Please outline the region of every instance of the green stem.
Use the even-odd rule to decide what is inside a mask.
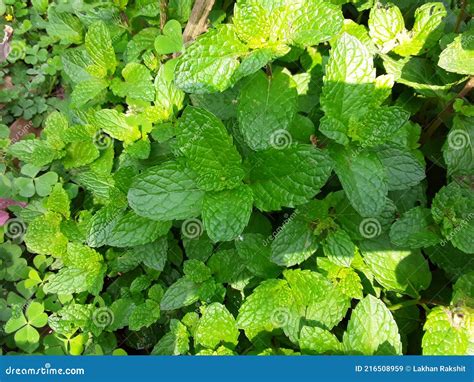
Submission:
[[[420,301],[419,299],[416,299],[412,300],[408,300],[400,302],[401,303],[394,304],[388,307],[390,309],[388,310],[394,311],[407,307],[415,305],[417,305]]]
[[[460,9],[456,22],[454,30],[455,33],[458,33],[462,22],[464,20],[465,14],[465,9],[467,4],[466,0],[461,0],[461,5]]]

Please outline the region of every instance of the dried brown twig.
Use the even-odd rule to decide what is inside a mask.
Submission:
[[[189,19],[183,34],[183,39],[185,43],[193,40],[202,33],[207,30],[207,22],[209,14],[216,0],[196,0],[194,5]]]

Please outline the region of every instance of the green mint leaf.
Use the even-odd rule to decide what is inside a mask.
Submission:
[[[374,91],[375,71],[372,54],[365,45],[356,38],[345,32],[336,42],[331,51],[324,78],[324,84],[320,101],[322,109],[325,113],[326,118],[321,123],[320,132],[342,144],[348,143],[347,136],[349,121],[365,114],[374,100]]]
[[[342,320],[350,306],[350,299],[338,288],[334,288],[334,285],[325,277],[318,273],[307,270],[295,269],[284,271],[284,276],[290,285],[295,304],[298,306],[300,313],[307,321],[316,323],[319,326],[330,330]],[[300,329],[296,328],[297,332]]]
[[[398,355],[402,353],[402,346],[397,325],[391,313],[382,301],[372,295],[368,295],[358,303],[356,307],[352,312],[346,331],[343,337],[343,343],[345,350],[349,353],[353,354],[374,355]]]
[[[84,81],[77,84],[73,91],[71,95],[71,104],[77,108],[81,108],[85,105],[92,100],[96,100],[104,91],[110,85],[106,80],[93,78],[89,80]]]
[[[293,297],[286,281],[282,280],[271,279],[263,282],[256,288],[251,295],[247,297],[239,309],[239,313],[237,319],[237,324],[239,328],[244,330],[247,337],[251,340],[256,339],[258,335],[264,332],[270,332],[276,329],[284,329],[293,321],[298,320],[298,315],[292,308]]]
[[[360,152],[356,150],[348,150],[341,147],[334,147],[331,154],[335,164],[335,171],[352,206],[359,214],[365,217],[378,216],[382,211],[386,203],[386,198],[388,191],[387,177],[384,166],[374,153],[364,151]]]
[[[430,2],[423,5],[416,9],[415,14],[415,20],[411,31],[404,31],[398,36],[399,45],[392,50],[400,56],[419,55],[427,51],[436,44],[438,43],[439,39],[443,34],[444,25],[443,20],[447,14],[444,4],[440,2]]]
[[[277,51],[284,51],[286,45],[294,45],[306,46],[315,45],[328,40],[338,32],[342,25],[343,19],[340,7],[320,0],[307,0],[296,3],[289,1],[281,1],[274,3],[265,1],[239,0],[235,7],[233,20],[239,37],[246,42],[253,48],[270,47]]]
[[[442,52],[439,57],[438,65],[442,68],[448,71],[462,74],[473,75],[474,73],[474,31],[469,30],[458,36],[456,36],[453,42],[448,45]]]
[[[335,335],[324,329],[317,327],[303,326],[300,333],[299,344],[302,353],[306,355],[338,354],[342,352],[341,344]]]
[[[198,300],[199,296],[198,292],[200,287],[188,277],[182,277],[168,288],[165,293],[161,301],[160,306],[161,310],[165,311],[174,310],[190,305],[194,303]]]
[[[166,235],[171,227],[171,222],[164,222],[152,220],[136,215],[133,210],[122,215],[116,221],[114,218],[114,223],[112,227],[107,227],[111,230],[106,235],[106,239],[105,244],[110,246],[119,247],[130,247],[149,243],[155,241],[158,237]]]
[[[469,326],[472,319],[472,311],[467,308],[445,307],[438,306],[433,308],[428,315],[424,328],[425,333],[422,340],[423,355],[443,355],[447,354],[454,355],[466,355],[470,354],[470,344],[471,338],[470,330],[472,331]]]
[[[431,210],[434,220],[441,226],[441,230],[446,240],[451,241],[452,245],[465,253],[474,254],[474,219],[472,219],[472,212],[474,209],[474,191],[466,187],[463,187],[453,182],[442,188],[436,195],[433,201]]]
[[[185,52],[180,58],[176,68],[176,72],[175,81],[177,86],[186,92],[199,94],[219,91],[223,91],[232,85],[232,76],[239,66],[239,57],[247,52],[248,48],[239,40],[232,25],[224,25],[199,37],[192,45],[187,48]],[[219,46],[219,50],[214,48]]]
[[[196,183],[196,174],[180,162],[171,161],[148,169],[139,175],[133,183],[128,193],[128,200],[131,208],[139,215],[151,219],[165,221],[176,219],[186,219],[200,215],[204,192],[199,189]]]
[[[217,191],[227,188],[234,188],[240,183],[244,176],[244,172],[241,166],[241,158],[237,150],[233,144],[232,139],[222,122],[213,115],[204,109],[192,107],[187,107],[179,121],[179,132],[177,136],[177,140],[180,150],[186,158],[189,167],[197,173],[197,182],[200,187],[207,191]]]
[[[393,224],[390,230],[390,239],[392,243],[399,247],[408,248],[420,248],[432,246],[438,244],[442,239],[439,233],[438,228],[434,222],[429,209],[421,207],[416,207],[406,212],[405,212],[401,218]]]
[[[352,123],[349,130],[349,134],[353,141],[358,141],[365,147],[372,147],[377,146],[386,142],[396,133],[401,129],[404,124],[408,121],[410,114],[400,107],[383,106],[378,108],[374,108],[368,111],[361,119],[356,122]]]
[[[158,110],[158,121],[167,121],[179,110],[183,109],[183,103],[185,95],[181,90],[177,88],[173,81],[173,75],[169,73],[170,68],[174,70],[177,62],[168,61],[165,65],[161,66],[155,79],[154,85],[155,89],[155,106]]]
[[[208,192],[204,195],[202,213],[203,222],[210,239],[216,242],[233,240],[243,232],[249,221],[252,210],[253,202],[252,190],[245,184],[231,190],[226,190],[215,192]]]
[[[51,146],[59,150],[63,149],[65,145],[63,136],[68,128],[69,124],[67,119],[62,113],[58,112],[50,113],[45,121],[45,127],[43,130],[42,135]]]
[[[386,145],[377,150],[377,156],[386,170],[388,186],[389,191],[398,190],[405,190],[418,184],[425,178],[425,168],[424,164],[420,158],[419,152],[397,147],[394,145]]]
[[[141,135],[138,127],[128,123],[125,115],[113,109],[103,109],[95,112],[93,119],[93,124],[98,130],[102,130],[113,138],[123,141],[126,143],[130,143],[139,139]]]
[[[61,232],[60,227],[62,219],[61,215],[53,212],[48,212],[43,215],[36,218],[29,224],[28,229],[24,237],[25,243],[30,252],[45,255],[51,255],[55,257],[61,257],[66,251],[68,241],[65,235]]]
[[[264,211],[279,210],[282,206],[291,207],[305,203],[313,197],[327,181],[332,170],[332,162],[326,153],[309,145],[300,144],[273,148],[252,154],[248,161],[250,187],[252,188],[256,207]]]
[[[155,97],[155,88],[152,82],[152,76],[149,70],[143,65],[136,63],[128,63],[122,71],[122,75],[125,81],[123,82],[117,79],[112,82],[111,89],[117,96],[125,97],[129,100],[154,101]]]
[[[183,273],[190,279],[196,283],[200,283],[205,281],[211,278],[211,271],[202,261],[194,259],[184,261],[183,269]]]
[[[368,266],[379,284],[389,290],[409,295],[415,297],[419,297],[419,291],[427,289],[431,282],[431,273],[427,262],[421,253],[417,250],[399,249],[391,245],[386,237],[381,236],[375,240],[369,241],[361,243],[361,251],[365,262]]]
[[[41,167],[51,163],[54,160],[59,158],[60,154],[51,144],[46,141],[40,140],[22,140],[8,147],[8,153],[13,156],[27,163],[32,164],[36,166]]]
[[[349,235],[343,230],[339,230],[329,233],[322,243],[324,254],[334,263],[338,265],[348,267],[350,266],[356,250],[356,246],[352,241]]]
[[[217,303],[212,303],[204,308],[203,314],[199,321],[194,334],[194,339],[196,344],[210,349],[214,349],[221,343],[226,345],[227,347],[234,348],[238,342],[239,332],[234,318],[224,305]]]
[[[290,267],[301,263],[307,259],[317,250],[319,240],[313,233],[308,223],[304,219],[299,219],[295,212],[283,225],[274,236],[271,245],[271,261],[280,266]]]
[[[297,100],[296,84],[292,78],[290,73],[286,71],[281,71],[268,78],[263,72],[257,72],[246,84],[241,91],[238,103],[238,113],[239,127],[245,140],[249,147],[255,150],[260,150],[268,148],[278,143],[276,139],[278,135],[287,135],[291,141],[291,137],[287,131],[296,114]]]
[[[443,157],[448,168],[448,174],[452,176],[458,175],[462,176],[474,173],[474,145],[471,143],[474,142],[474,116],[464,116],[460,114],[456,114],[453,120],[453,126],[448,134],[447,140],[443,146]]]
[[[46,24],[46,28],[48,35],[59,40],[64,44],[81,44],[83,41],[83,36],[84,32],[82,24],[78,18],[69,12],[59,12],[56,7],[49,7],[48,12],[48,23]]]
[[[353,268],[336,265],[328,259],[322,257],[318,257],[317,260],[318,271],[329,279],[342,293],[351,298],[362,299],[363,297],[363,287],[360,276],[358,274]]]
[[[379,48],[382,53],[386,53],[390,51],[398,44],[397,39],[400,34],[404,31],[405,27],[403,16],[399,8],[395,5],[389,3],[385,4],[378,3],[371,9],[368,22],[369,28],[369,34],[373,41]]]
[[[144,327],[148,327],[158,320],[160,317],[160,313],[159,304],[153,300],[147,299],[143,304],[137,305],[130,315],[129,320],[129,326],[130,330],[137,331]]]
[[[117,65],[114,50],[112,46],[112,42],[109,31],[105,23],[101,21],[97,21],[91,24],[86,34],[85,41],[85,48],[92,62],[92,64],[87,69],[89,73],[96,77],[103,78],[108,74],[113,74]]]
[[[106,269],[102,256],[94,250],[86,246],[76,243],[68,243],[67,251],[63,259],[64,267],[57,273],[49,277],[44,289],[46,293],[69,294],[74,293],[78,293],[86,291],[94,295],[98,295],[102,288],[103,284],[103,279]]]

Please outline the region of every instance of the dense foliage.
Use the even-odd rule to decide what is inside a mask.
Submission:
[[[0,0],[0,13],[7,28],[1,48],[0,203],[0,341],[4,353],[76,354],[368,354],[470,354],[474,353],[474,107],[468,102],[474,74],[474,25],[469,18],[474,6],[467,1],[285,0],[217,0],[209,14],[207,30],[194,40],[184,31],[193,9],[206,1],[178,0],[73,0]]]

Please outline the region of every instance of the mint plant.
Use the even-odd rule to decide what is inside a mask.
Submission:
[[[474,31],[471,19],[472,4],[422,1],[258,0],[216,1],[211,12],[194,21],[193,1],[103,1],[99,3],[51,1],[20,2],[0,0],[0,14],[14,32],[3,44],[0,141],[0,293],[1,346],[5,354],[291,355],[295,354],[396,355],[407,354],[472,355],[474,334],[473,258],[474,252],[474,112],[470,92],[474,86]]]

